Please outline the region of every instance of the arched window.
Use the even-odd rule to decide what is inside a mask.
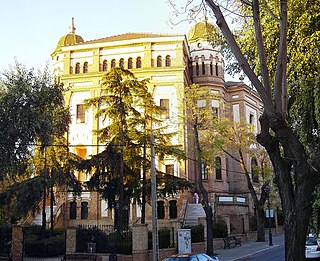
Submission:
[[[81,202],[81,219],[88,219],[88,202]]]
[[[258,168],[258,164],[256,158],[253,157],[251,160],[251,173],[253,182],[257,182],[259,181]]]
[[[141,59],[141,57],[137,57],[136,62],[136,68],[141,68],[142,64]]]
[[[205,56],[203,55],[201,56],[202,68],[202,75],[205,75]]]
[[[116,66],[116,62],[115,59],[112,59],[111,62],[111,68],[114,68]]]
[[[157,58],[157,67],[162,67],[162,58],[163,57],[159,56]]]
[[[164,219],[165,215],[164,205],[164,201],[158,201],[157,204],[157,211],[158,219]]]
[[[220,157],[216,157],[215,160],[215,170],[216,178],[217,180],[221,180],[222,178],[222,172],[221,163],[221,159]]]
[[[175,200],[170,200],[169,203],[169,215],[170,219],[176,219],[177,217],[177,201]]]
[[[83,73],[87,73],[88,71],[88,62],[85,62],[83,66]]]
[[[78,74],[80,73],[80,63],[76,63],[75,69],[75,73]]]
[[[211,61],[210,64],[210,75],[213,75],[213,65]]]
[[[219,75],[218,70],[218,63],[216,63],[215,68],[216,72],[216,76],[218,76]]]
[[[119,62],[119,67],[123,69],[124,67],[124,60],[122,57]]]
[[[107,60],[104,60],[103,63],[102,67],[102,71],[107,71]]]
[[[171,60],[170,55],[167,55],[166,58],[165,63],[166,67],[170,67],[171,65]]]
[[[132,69],[133,67],[133,60],[134,59],[130,58],[128,60],[128,69]]]
[[[70,214],[69,212],[70,216],[69,214],[70,219],[76,219],[77,213],[77,204],[74,200],[73,202],[70,202]]]
[[[199,65],[200,64],[196,63],[196,76],[199,76]]]

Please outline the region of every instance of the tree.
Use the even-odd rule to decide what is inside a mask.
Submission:
[[[246,179],[248,188],[252,198],[256,210],[257,224],[258,228],[257,233],[257,242],[265,242],[265,214],[264,207],[269,192],[266,188],[271,182],[270,168],[269,165],[270,160],[265,151],[260,144],[257,143],[253,130],[252,125],[247,124],[242,122],[231,124],[227,121],[221,126],[219,126],[217,131],[212,139],[221,149],[225,153],[240,164],[244,172]],[[251,171],[246,163],[248,156],[251,160]]]
[[[66,130],[70,118],[68,109],[64,107],[63,86],[54,83],[47,69],[42,73],[33,71],[33,69],[29,70],[16,62],[16,66],[7,71],[3,72],[0,83],[0,134],[2,141],[0,145],[0,180],[4,180],[7,184],[0,196],[3,200],[1,200],[1,207],[6,207],[11,206],[11,211],[8,218],[9,220],[13,216],[20,218],[37,209],[39,202],[43,196],[46,179],[41,175],[35,176],[35,166],[32,162],[36,147],[42,151],[52,143],[54,137],[62,136]]]
[[[205,160],[212,162],[212,160],[208,159],[209,155],[214,155],[214,153],[210,153],[205,149],[208,142],[208,136],[215,131],[215,127],[218,121],[216,115],[214,115],[211,104],[214,97],[206,86],[200,86],[196,84],[193,84],[185,88],[185,112],[186,110],[185,120],[188,127],[191,131],[191,138],[194,142],[195,151],[193,153],[196,158],[197,172],[196,183],[196,190],[202,193],[202,204],[206,215],[207,233],[207,248],[206,253],[211,256],[213,255],[213,214],[211,205],[209,201],[207,188],[203,185],[202,176],[202,171]]]
[[[104,81],[101,86],[102,90],[101,95],[98,97],[86,100],[87,106],[95,106],[97,109],[96,117],[103,119],[104,125],[97,132],[99,141],[106,143],[106,150],[96,155],[80,164],[80,168],[94,171],[93,178],[89,181],[90,188],[98,188],[104,198],[108,200],[109,208],[118,205],[119,212],[115,219],[116,225],[120,226],[122,216],[121,210],[124,203],[129,208],[131,198],[139,200],[142,195],[142,217],[141,222],[145,223],[145,209],[146,199],[148,195],[147,186],[147,173],[150,168],[150,158],[147,157],[147,148],[150,147],[150,134],[154,132],[156,139],[156,151],[158,154],[169,155],[177,154],[181,157],[182,153],[178,146],[167,146],[168,142],[173,133],[165,132],[166,127],[162,123],[161,117],[163,110],[155,105],[152,96],[148,91],[146,80],[137,80],[130,71],[119,68],[112,68],[104,77]],[[142,189],[140,189],[140,172],[142,168]],[[172,190],[171,185],[170,188],[166,187],[165,193],[170,193]],[[178,182],[177,188],[181,187],[181,183]],[[169,181],[176,181],[176,178]]]
[[[274,68],[274,78],[270,77],[266,55],[266,48],[263,33],[263,26],[261,26],[261,2],[257,0],[241,2],[249,5],[253,19],[253,23],[255,34],[256,44],[259,56],[260,65],[259,76],[261,76],[261,81],[248,62],[245,55],[241,50],[224,17],[219,6],[213,0],[206,0],[205,2],[210,10],[214,13],[217,23],[240,66],[258,92],[264,105],[264,112],[260,119],[261,131],[257,138],[259,142],[266,148],[273,166],[275,174],[275,180],[278,187],[284,213],[286,217],[284,226],[285,232],[285,246],[286,260],[303,260],[305,253],[305,238],[307,231],[312,208],[313,191],[316,185],[319,181],[318,173],[320,168],[320,150],[319,139],[316,131],[313,137],[317,142],[312,154],[308,153],[308,148],[299,140],[299,136],[293,127],[287,120],[287,107],[288,103],[287,88],[287,52],[288,30],[288,2],[285,0],[281,0],[277,6],[279,26],[277,33],[277,37],[278,45],[274,53],[276,62]]]

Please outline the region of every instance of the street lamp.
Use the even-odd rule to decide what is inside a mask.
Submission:
[[[268,183],[265,187],[265,191],[267,195],[268,207],[268,219],[269,235],[269,246],[272,246],[273,245],[272,240],[272,236],[271,223],[271,219],[270,202],[270,193],[271,189],[269,184]]]

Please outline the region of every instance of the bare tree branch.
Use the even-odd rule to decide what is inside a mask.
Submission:
[[[281,0],[280,3],[281,12],[280,35],[279,52],[278,52],[276,72],[275,87],[274,85],[275,91],[275,103],[276,109],[283,113],[285,116],[287,105],[287,100],[285,100],[287,97],[286,71],[287,59],[287,47],[286,49],[287,43],[287,5],[287,0]]]
[[[248,77],[257,90],[263,102],[266,113],[270,115],[275,115],[275,109],[273,106],[272,101],[266,90],[262,84],[259,80],[257,76],[250,67],[248,62],[241,51],[227,23],[226,22],[224,17],[218,5],[217,5],[211,0],[205,0],[208,5],[215,14],[217,20],[217,24],[223,33],[229,46],[230,46],[231,50],[235,56],[244,72]]]
[[[259,57],[260,60],[261,72],[264,84],[264,88],[266,89],[267,94],[271,100],[271,89],[269,73],[268,71],[266,57],[264,46],[264,42],[261,29],[260,18],[260,11],[259,0],[253,0],[252,5],[253,16],[254,22],[255,31],[257,44]]]
[[[252,7],[253,3],[251,1],[247,0],[241,0],[242,3],[247,5],[251,7]]]
[[[272,12],[270,8],[268,8],[267,2],[264,0],[262,0],[263,3],[266,7],[266,9],[270,16],[276,21],[280,23],[280,19],[273,13],[275,12]]]

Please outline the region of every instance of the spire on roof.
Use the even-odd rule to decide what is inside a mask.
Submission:
[[[70,29],[70,33],[73,33],[74,35],[76,28],[74,26],[74,19],[72,16],[71,23],[71,24],[69,28]]]

